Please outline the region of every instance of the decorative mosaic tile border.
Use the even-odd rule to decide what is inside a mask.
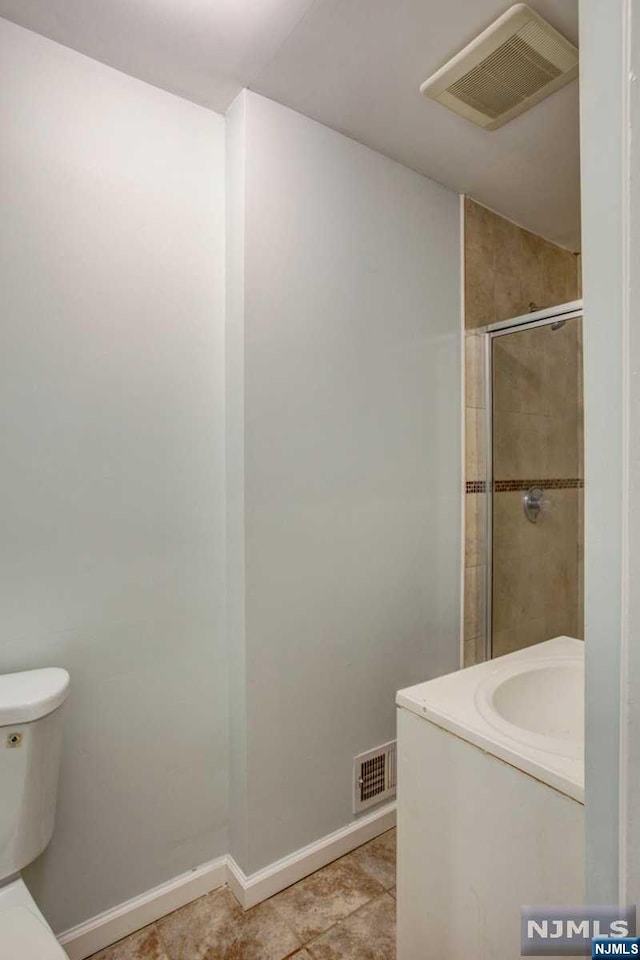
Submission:
[[[525,491],[533,487],[539,487],[543,489],[580,489],[584,487],[584,480],[576,478],[571,479],[555,478],[549,478],[545,479],[532,479],[498,480],[494,480],[494,492],[504,492]]]
[[[497,480],[493,482],[494,492],[506,492],[525,491],[532,487],[540,487],[544,489],[584,489],[584,480],[577,478],[548,478],[546,479],[531,479]],[[467,494],[482,493],[486,492],[487,486],[486,481],[466,481],[465,490]]]

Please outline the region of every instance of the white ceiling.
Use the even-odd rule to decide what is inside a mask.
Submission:
[[[125,72],[223,113],[244,85],[320,121],[461,192],[465,192],[526,227],[572,249],[579,249],[579,188],[578,83],[573,83],[494,133],[479,129],[417,93],[420,82],[511,5],[507,0],[209,0],[0,0],[0,15]],[[578,0],[529,0],[534,8],[576,44],[578,32]]]
[[[0,16],[52,39],[133,76],[224,114],[239,91],[249,84],[276,52],[314,0],[0,0]]]
[[[579,249],[579,144],[578,83],[573,83],[499,130],[486,132],[418,94],[419,83],[512,4],[505,0],[319,0],[252,84],[256,90],[361,141],[448,186],[471,195],[528,228],[573,249]],[[578,0],[531,0],[531,5],[573,42],[578,43]]]

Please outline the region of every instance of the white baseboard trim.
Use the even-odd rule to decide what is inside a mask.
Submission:
[[[226,883],[244,909],[249,909],[393,827],[396,821],[396,805],[394,801],[251,875],[247,876],[231,856],[222,857],[179,876],[83,923],[61,934],[58,939],[70,960],[82,960]]]
[[[361,817],[352,823],[248,876],[243,871],[232,857],[228,857],[228,881],[230,888],[244,909],[248,909],[265,900],[396,825],[396,803],[394,801],[369,814]]]
[[[198,867],[113,908],[61,934],[57,939],[71,960],[82,960],[207,893],[225,884],[227,880],[227,857],[222,857]]]

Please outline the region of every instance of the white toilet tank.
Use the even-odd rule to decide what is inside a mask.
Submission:
[[[0,676],[0,883],[19,872],[43,851],[50,839],[53,831],[62,740],[62,706],[68,695],[69,675],[64,669],[47,668]]]

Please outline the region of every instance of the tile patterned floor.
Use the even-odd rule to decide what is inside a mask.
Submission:
[[[94,956],[93,960],[286,960],[395,960],[395,830],[391,830],[245,913],[228,889],[224,887],[184,907]]]

